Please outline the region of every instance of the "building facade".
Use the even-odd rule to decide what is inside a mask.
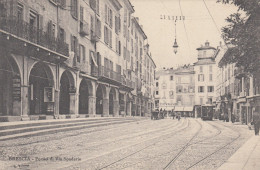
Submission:
[[[0,83],[0,113],[1,121],[64,118],[103,116],[147,115],[149,105],[153,104],[153,74],[155,67],[149,51],[144,52],[146,36],[138,22],[132,22],[136,19],[132,16],[134,10],[129,0],[62,0],[58,1],[54,0],[39,1],[25,0],[0,0],[0,80],[4,83]],[[147,98],[143,99],[148,105],[144,105],[143,112],[136,107],[138,95],[144,96],[144,91],[149,94]],[[141,69],[135,69],[145,67],[152,71],[144,77],[150,77],[143,83]],[[150,61],[148,66],[141,62],[144,58]],[[135,34],[138,39],[135,43],[130,43]],[[137,47],[138,56],[130,49]],[[140,87],[138,82],[142,82]],[[141,89],[145,89],[142,94]]]
[[[184,65],[184,66],[177,68],[176,73],[175,71],[176,85],[176,103],[175,110],[173,111],[181,113],[182,116],[194,116],[193,114],[193,110],[195,103],[195,76],[194,66],[192,65]]]
[[[176,82],[175,74],[175,70],[172,68],[168,69],[164,69],[156,71],[155,86],[155,105],[157,109],[162,110],[160,109],[169,111],[175,108],[176,102],[176,93],[175,88],[176,90],[176,85],[175,80]]]
[[[259,77],[259,70],[255,70],[255,72],[251,73],[246,73],[243,67],[237,67],[235,63],[228,63],[226,59],[232,57],[231,52],[238,49],[233,46],[226,47],[220,46],[220,53],[216,56],[216,61],[218,65],[217,98],[217,109],[219,118],[234,121],[238,121],[244,124],[249,124],[253,119],[253,112],[259,112],[260,102]]]
[[[197,48],[198,52],[198,60],[195,64],[194,62],[195,80],[195,104],[198,105],[212,104],[215,100],[215,94],[216,74],[216,66],[215,57],[218,52],[214,47],[209,46],[209,42],[206,42],[204,46],[202,46],[199,48]]]
[[[194,67],[191,65],[186,65],[173,69],[174,68],[158,70],[156,73],[155,84],[156,84],[155,89],[155,104],[157,109],[162,110],[170,111],[174,111],[183,115],[189,116],[193,116],[193,109],[195,102],[195,87],[194,74],[195,76]]]

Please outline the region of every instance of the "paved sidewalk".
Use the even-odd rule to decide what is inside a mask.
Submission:
[[[252,136],[249,140],[230,157],[218,170],[259,170],[260,168],[260,136]]]

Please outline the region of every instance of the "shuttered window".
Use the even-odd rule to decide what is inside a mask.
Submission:
[[[78,0],[71,0],[71,14],[76,20],[78,16]]]
[[[96,26],[96,34],[100,39],[101,37],[101,22],[97,17]]]

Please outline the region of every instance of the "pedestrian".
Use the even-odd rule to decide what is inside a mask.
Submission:
[[[255,133],[255,135],[259,135],[260,121],[260,111],[259,113],[260,107],[256,107],[254,111],[253,112],[253,122]]]

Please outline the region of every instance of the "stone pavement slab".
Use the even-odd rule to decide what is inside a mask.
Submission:
[[[260,136],[252,136],[243,146],[236,151],[236,153],[231,156],[218,170],[259,170],[260,168]]]

